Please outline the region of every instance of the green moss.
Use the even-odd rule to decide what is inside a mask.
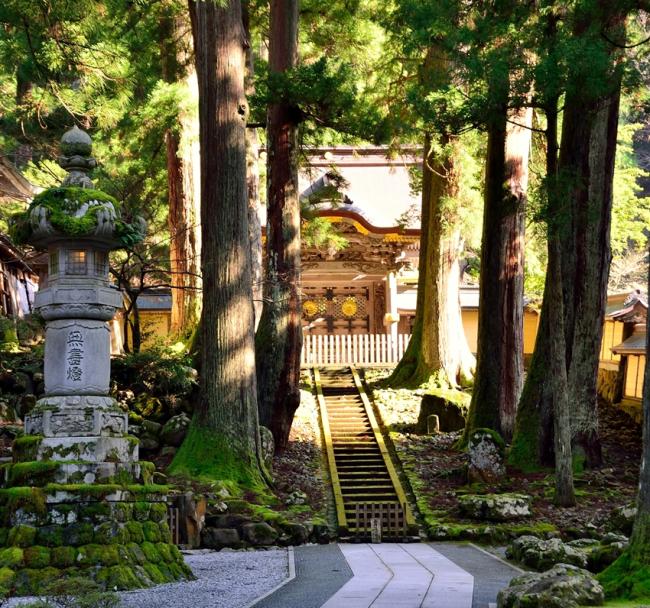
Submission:
[[[25,568],[16,572],[15,585],[16,595],[41,595],[54,583],[61,577],[61,572],[58,568],[48,567],[40,569],[33,569]]]
[[[105,522],[96,527],[94,534],[94,543],[99,544],[118,544],[128,542],[129,538],[128,532],[124,529],[116,522]]]
[[[21,524],[13,527],[10,531],[8,537],[8,544],[12,546],[23,547],[33,546],[37,531],[35,527]]]
[[[106,545],[91,544],[80,547],[77,559],[77,563],[83,566],[110,566],[117,565],[119,561],[119,555],[116,545]]]
[[[143,522],[143,528],[144,536],[147,541],[154,542],[158,542],[162,540],[161,533],[159,525],[155,523],[150,521]]]
[[[153,543],[144,541],[141,545],[142,551],[143,551],[148,562],[157,563],[161,561],[161,557],[157,550],[155,545]]]
[[[152,503],[149,514],[149,518],[152,522],[156,523],[160,523],[166,521],[167,515],[167,505],[164,503]]]
[[[634,599],[640,598],[650,597],[650,565],[638,562],[632,557],[630,551],[626,551],[622,556],[601,573],[597,577],[603,587],[608,598]]]
[[[65,527],[63,531],[63,540],[65,545],[72,546],[79,546],[86,545],[92,542],[94,534],[94,529],[92,524],[84,522],[75,522]]]
[[[19,244],[23,244],[31,235],[30,213],[38,205],[48,210],[48,218],[53,227],[58,231],[69,236],[82,236],[90,234],[94,231],[97,225],[97,211],[112,203],[115,210],[119,210],[119,204],[115,198],[99,190],[87,188],[73,187],[59,187],[47,189],[35,196],[27,211],[15,215],[11,233]],[[86,203],[97,200],[100,204],[89,207],[85,214],[79,217],[75,217],[75,213]]]
[[[134,573],[131,567],[123,565],[117,565],[104,569],[100,570],[97,579],[100,582],[108,589],[126,590],[142,588],[144,586]]]
[[[159,524],[161,536],[161,540],[164,542],[172,542],[171,531],[167,522],[166,521]]]
[[[24,486],[43,485],[53,480],[55,474],[60,467],[60,463],[48,461],[28,461],[24,462],[20,462],[10,465],[8,480],[10,486]]]
[[[38,450],[43,438],[43,436],[37,435],[23,435],[15,439],[13,444],[12,451],[14,462],[33,461],[37,460]]]
[[[51,552],[49,548],[37,545],[35,546],[29,547],[24,550],[24,560],[26,568],[44,568],[50,565]]]
[[[152,582],[156,584],[160,584],[168,582],[168,578],[164,576],[159,568],[155,564],[147,563],[143,566]]]
[[[76,562],[78,550],[73,547],[63,546],[61,547],[56,547],[51,550],[51,563],[54,567],[63,568],[67,568],[73,566]]]
[[[158,542],[156,544],[156,548],[161,558],[165,562],[171,562],[176,560],[172,552],[168,543]]]
[[[38,544],[50,547],[60,547],[63,543],[63,528],[59,525],[50,525],[41,527],[37,530],[36,541]]]
[[[145,522],[149,519],[150,503],[146,502],[135,502],[133,509],[133,516],[135,520],[141,522]]]
[[[8,567],[14,569],[23,565],[24,563],[24,553],[22,548],[18,547],[8,547],[0,550],[0,568]]]
[[[19,510],[38,516],[45,516],[47,512],[44,492],[40,488],[28,487],[13,487],[6,489],[0,490],[0,499],[6,508],[6,514],[10,515]]]
[[[147,560],[145,555],[140,545],[134,542],[130,542],[127,546],[131,563],[143,565]]]
[[[153,480],[153,475],[155,471],[155,467],[154,463],[145,461],[140,462],[142,480],[143,480],[144,484],[151,484]]]
[[[194,479],[207,481],[224,480],[231,480],[244,488],[262,490],[266,488],[255,455],[236,448],[237,444],[233,437],[228,437],[199,424],[193,420],[187,435],[169,468],[169,473]]]
[[[113,516],[116,521],[123,523],[131,519],[133,507],[132,503],[123,502],[113,503]]]
[[[103,502],[94,502],[83,505],[78,512],[80,520],[98,523],[104,522],[112,516],[110,504]]]
[[[7,567],[0,567],[0,597],[3,597],[9,594],[14,584],[15,578],[15,572],[11,569]]]
[[[144,536],[143,527],[141,523],[136,521],[129,521],[125,523],[125,528],[128,533],[131,542],[140,544],[145,540]]]

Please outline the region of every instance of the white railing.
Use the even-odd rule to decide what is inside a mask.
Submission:
[[[398,334],[395,338],[387,334],[347,334],[337,335],[333,334],[321,335],[304,334],[301,361],[303,366],[322,365],[353,364],[358,365],[396,364],[401,358],[407,346],[411,336],[407,334]]]

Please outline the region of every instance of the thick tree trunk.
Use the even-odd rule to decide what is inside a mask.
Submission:
[[[171,467],[172,472],[221,479],[231,479],[250,487],[260,483],[259,437],[254,348],[254,324],[250,272],[250,249],[248,239],[248,217],[245,132],[247,109],[244,88],[246,39],[243,28],[240,0],[230,0],[223,6],[215,2],[196,2],[190,1],[198,78],[201,155],[201,201],[203,306],[199,332],[201,367],[199,396],[189,432]]]
[[[556,221],[561,244],[565,339],[574,454],[584,458],[588,466],[598,466],[602,460],[598,431],[597,402],[597,376],[611,254],[610,237],[613,180],[620,92],[620,76],[613,71],[619,50],[612,47],[609,68],[612,72],[595,94],[588,95],[593,88],[593,70],[586,74],[579,71],[570,74],[571,89],[565,97],[562,137],[556,180],[551,183],[551,196],[558,199]],[[544,303],[535,352],[520,404],[516,435],[510,457],[511,463],[526,468],[548,463],[553,443],[552,434],[548,432],[553,425],[547,384],[548,366],[546,358],[550,349],[549,310]],[[603,2],[596,16],[601,22],[601,31],[615,30],[618,38],[622,33],[625,7]],[[577,24],[576,35],[582,35],[587,30],[594,30],[594,19],[584,14]],[[545,299],[550,287],[547,276]]]
[[[300,210],[298,186],[296,110],[285,103],[276,103],[269,108],[267,130],[267,197],[266,268],[264,286],[264,304],[256,336],[256,355],[260,422],[271,429],[278,452],[286,447],[293,417],[300,402],[300,358],[302,343],[300,289]],[[269,65],[271,72],[284,72],[297,64],[298,0],[272,0],[270,10]]]
[[[405,353],[388,382],[391,386],[416,386],[432,381],[441,386],[456,386],[467,383],[471,379],[475,362],[466,340],[462,322],[459,295],[460,273],[459,258],[464,244],[458,226],[454,200],[458,195],[460,174],[458,163],[459,141],[451,136],[443,136],[442,141],[444,152],[437,155],[433,153],[431,138],[427,134],[424,149],[421,231],[417,303],[413,334]]]
[[[563,268],[565,299],[568,310],[566,317],[567,358],[569,373],[570,401],[573,405],[572,428],[575,448],[581,451],[589,466],[598,466],[602,459],[598,431],[597,400],[597,377],[611,256],[610,237],[613,180],[617,135],[620,87],[611,96],[600,101],[591,112],[585,112],[583,99],[567,96],[565,105],[563,135],[560,157],[560,172],[573,178],[575,185],[570,212],[571,238],[564,239]]]
[[[505,108],[488,127],[488,144],[483,232],[481,252],[480,295],[476,377],[466,432],[466,436],[476,428],[485,427],[496,430],[506,439],[510,439],[514,431],[516,411],[523,383],[523,295],[524,217],[527,194],[528,158],[531,135],[532,112],[527,109],[512,113],[507,121]]]
[[[200,154],[198,137],[199,125],[194,106],[179,108],[177,129],[166,131],[165,137],[167,158],[168,192],[168,224],[170,235],[170,281],[172,289],[171,332],[175,334],[187,333],[195,327],[200,315],[200,171]],[[198,97],[196,72],[191,62],[190,22],[175,7],[170,5],[161,21],[161,55],[164,79],[170,83],[182,82],[189,98],[194,101]]]
[[[555,482],[555,501],[559,506],[568,507],[576,505],[573,480],[572,441],[571,424],[571,410],[569,402],[569,389],[567,376],[564,319],[564,304],[561,269],[561,248],[556,226],[550,225],[548,239],[548,290],[546,294],[549,319],[550,349],[550,358],[549,362],[554,409]]]

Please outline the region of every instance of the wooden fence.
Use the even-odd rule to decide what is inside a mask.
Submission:
[[[348,364],[361,365],[395,364],[401,359],[410,339],[410,334],[398,334],[395,338],[387,334],[372,334],[312,335],[306,334],[303,338],[303,345],[301,357],[301,362],[303,366]]]

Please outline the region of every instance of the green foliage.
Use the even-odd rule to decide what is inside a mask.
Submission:
[[[98,583],[83,577],[65,577],[49,585],[43,590],[43,594],[49,597],[37,600],[34,604],[27,604],[28,608],[117,608],[121,605],[119,597],[116,593],[104,591]]]

